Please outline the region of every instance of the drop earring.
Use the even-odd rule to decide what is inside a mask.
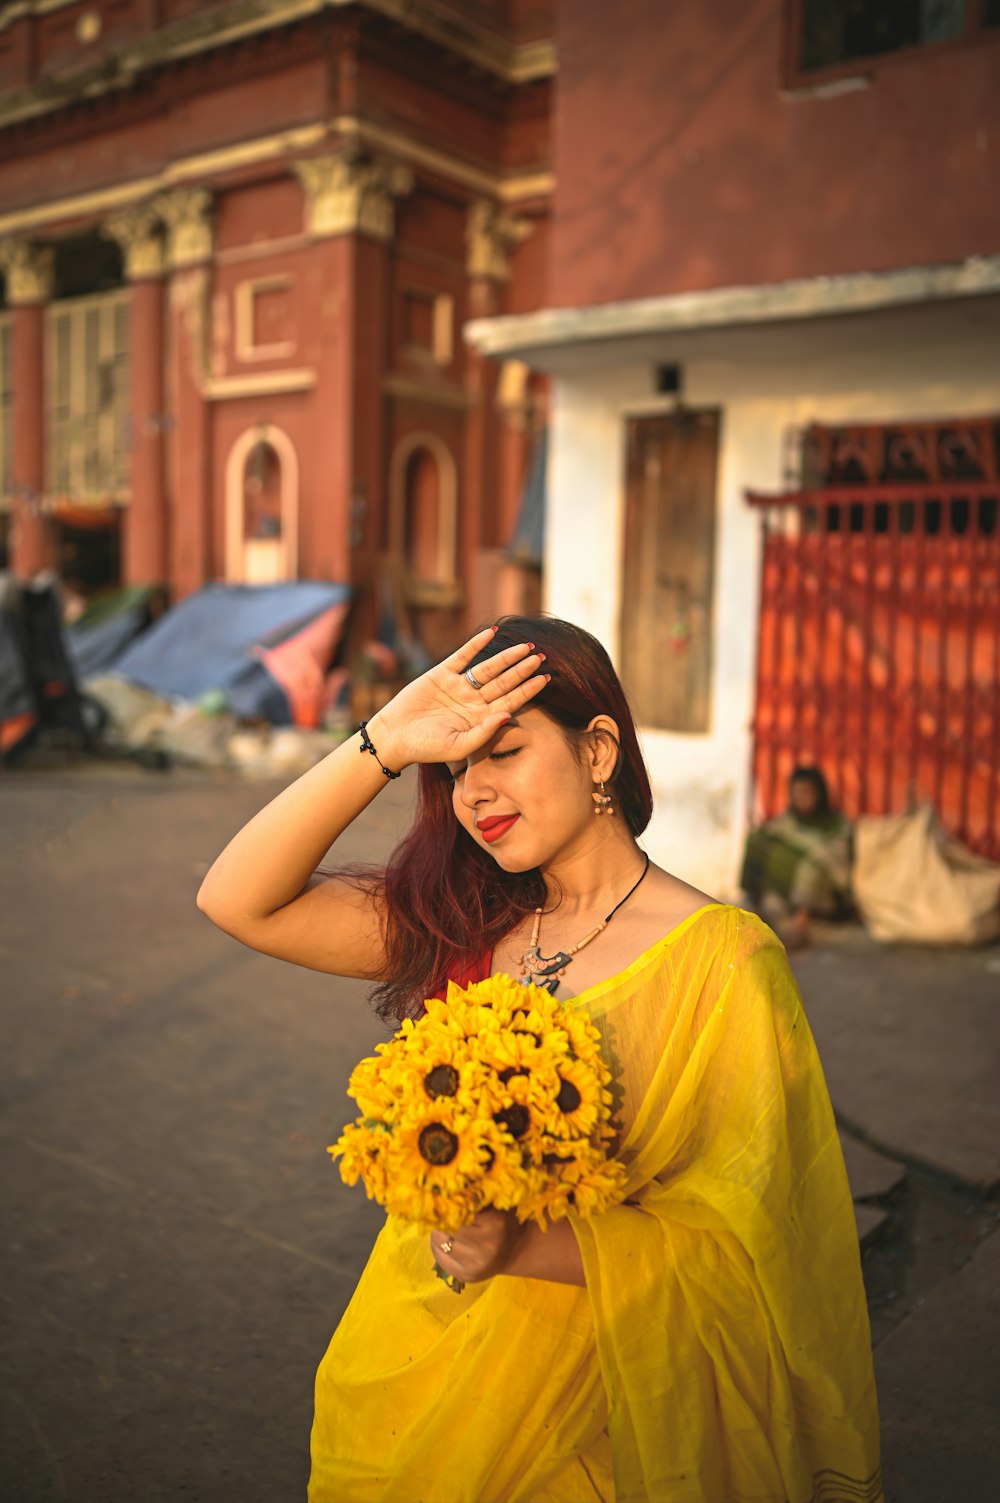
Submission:
[[[615,812],[612,801],[612,797],[605,790],[605,785],[603,779],[599,779],[600,791],[593,791],[592,796],[595,805],[594,810],[595,816],[604,814],[613,815]]]

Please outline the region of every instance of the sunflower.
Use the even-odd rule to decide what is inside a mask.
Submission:
[[[387,1211],[427,1225],[452,1230],[468,1223],[486,1203],[482,1186],[487,1172],[494,1164],[499,1143],[493,1121],[471,1116],[449,1100],[420,1103],[394,1126],[386,1153],[386,1168],[389,1184],[384,1203]]]
[[[477,1023],[476,1033],[511,1026],[515,1015],[525,1008],[526,988],[508,975],[497,975],[475,983],[464,989],[449,983],[447,1007],[453,1016],[461,1017],[462,1012],[469,1007],[475,1010],[475,1017],[462,1025],[468,1027],[469,1021]]]
[[[543,1164],[546,1171],[519,1203],[517,1213],[519,1220],[534,1220],[541,1226],[564,1218],[572,1212],[586,1219],[621,1202],[624,1197],[626,1176],[624,1166],[616,1160],[608,1159],[586,1139],[572,1143],[552,1144],[543,1157]]]
[[[603,1158],[585,1167],[581,1166],[575,1176],[572,1188],[572,1210],[583,1219],[602,1212],[614,1205],[620,1204],[625,1197],[626,1181],[626,1171],[624,1165],[616,1159]]]
[[[522,1148],[530,1151],[533,1159],[553,1112],[553,1101],[559,1078],[553,1070],[544,1072],[514,1073],[501,1083],[500,1107],[493,1113],[494,1121],[499,1123]]]
[[[551,1052],[540,1047],[533,1034],[506,1025],[480,1040],[478,1046],[479,1055],[498,1075],[527,1074],[544,1069],[552,1070],[553,1058]]]
[[[591,1065],[603,1073],[608,1073],[600,1052],[601,1035],[597,1027],[584,1011],[571,1005],[564,1005],[560,1021],[560,1025],[567,1035],[570,1051],[573,1055]]]
[[[589,1137],[597,1131],[607,1095],[594,1071],[580,1059],[567,1057],[558,1064],[558,1084],[544,1121],[545,1130],[556,1138]]]
[[[514,1012],[509,1025],[512,1031],[534,1041],[538,1048],[547,1055],[556,1058],[565,1056],[570,1048],[568,1036],[553,1008],[554,999],[547,992],[531,987],[539,998],[545,997],[544,1003],[531,998],[526,1006],[523,998],[521,1007]],[[525,991],[530,989],[521,987]]]
[[[621,1197],[624,1171],[607,1156],[615,1130],[611,1117],[610,1073],[600,1053],[601,1036],[586,1014],[563,1005],[543,989],[527,988],[507,976],[495,976],[464,989],[450,984],[446,1000],[428,998],[422,1018],[405,1021],[394,1036],[354,1069],[349,1088],[362,1112],[331,1149],[348,1184],[362,1180],[367,1193],[389,1212],[430,1227],[454,1230],[468,1223],[485,1206],[514,1210],[520,1219],[548,1223],[576,1209],[580,1215],[594,1214]]]
[[[369,1199],[374,1199],[383,1204],[388,1188],[388,1146],[390,1129],[384,1124],[377,1124],[371,1119],[360,1119],[355,1123],[347,1126],[336,1143],[326,1150],[335,1158],[341,1158],[340,1171],[345,1183],[353,1186],[361,1178]]]
[[[558,1088],[558,1077],[553,1059],[531,1039],[504,1027],[480,1042],[480,1057],[484,1070],[484,1083],[495,1112],[510,1106],[515,1099],[533,1107],[537,1112],[544,1112],[548,1102]]]
[[[579,1161],[575,1149],[588,1160],[591,1152],[590,1144],[586,1141],[577,1145],[560,1143],[542,1139],[536,1148],[530,1186],[526,1185],[517,1207],[518,1218],[523,1221],[532,1220],[544,1228],[547,1223],[565,1216],[572,1202],[572,1188],[579,1170]]]
[[[445,1027],[450,1034],[463,1039],[479,1040],[487,1037],[506,1025],[503,1008],[495,1008],[471,996],[474,986],[465,991],[449,982],[447,1003],[437,1003],[446,1013]],[[483,982],[474,984],[482,987]]]
[[[434,1100],[444,1098],[460,1100],[471,1107],[482,1095],[492,1081],[493,1073],[465,1039],[432,1027],[418,1037],[398,1056],[386,1062],[383,1075],[393,1098],[402,1110],[410,1100]]]
[[[495,1123],[483,1124],[482,1136],[484,1163],[481,1182],[482,1204],[500,1210],[514,1210],[524,1192],[526,1175],[519,1146],[508,1138],[504,1130]]]
[[[356,1066],[351,1074],[348,1086],[348,1093],[355,1098],[364,1116],[378,1118],[391,1111],[395,1095],[386,1080],[386,1069],[384,1057],[367,1057]]]

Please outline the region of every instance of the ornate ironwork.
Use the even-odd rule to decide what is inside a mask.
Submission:
[[[946,828],[974,850],[1000,861],[1000,416],[966,421],[808,428],[803,437],[803,473],[809,488],[780,495],[747,495],[762,512],[763,543],[754,758],[756,814],[764,818],[784,806],[788,774],[798,761],[821,764],[839,805],[850,815],[898,812],[916,796],[932,800]]]
[[[898,482],[955,482],[963,480],[995,481],[1000,473],[1000,416],[979,419],[881,425],[808,426],[802,434],[801,485],[806,491],[830,486],[894,484]]]

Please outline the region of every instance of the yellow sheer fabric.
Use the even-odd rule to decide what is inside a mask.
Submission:
[[[619,975],[574,999],[596,1019],[619,1084],[620,1153],[629,1168],[630,1202],[587,1223],[574,1220],[586,1271],[587,1289],[501,1276],[455,1296],[433,1277],[426,1235],[390,1218],[317,1374],[311,1503],[879,1503],[878,1427],[870,1342],[851,1199],[822,1072],[783,949],[763,923],[736,909],[713,905],[690,917]]]

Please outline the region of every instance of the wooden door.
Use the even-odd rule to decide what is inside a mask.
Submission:
[[[680,732],[703,733],[709,729],[713,648],[712,638],[717,460],[720,420],[717,409],[633,418],[627,424],[626,493],[621,632],[621,674],[641,725]]]

